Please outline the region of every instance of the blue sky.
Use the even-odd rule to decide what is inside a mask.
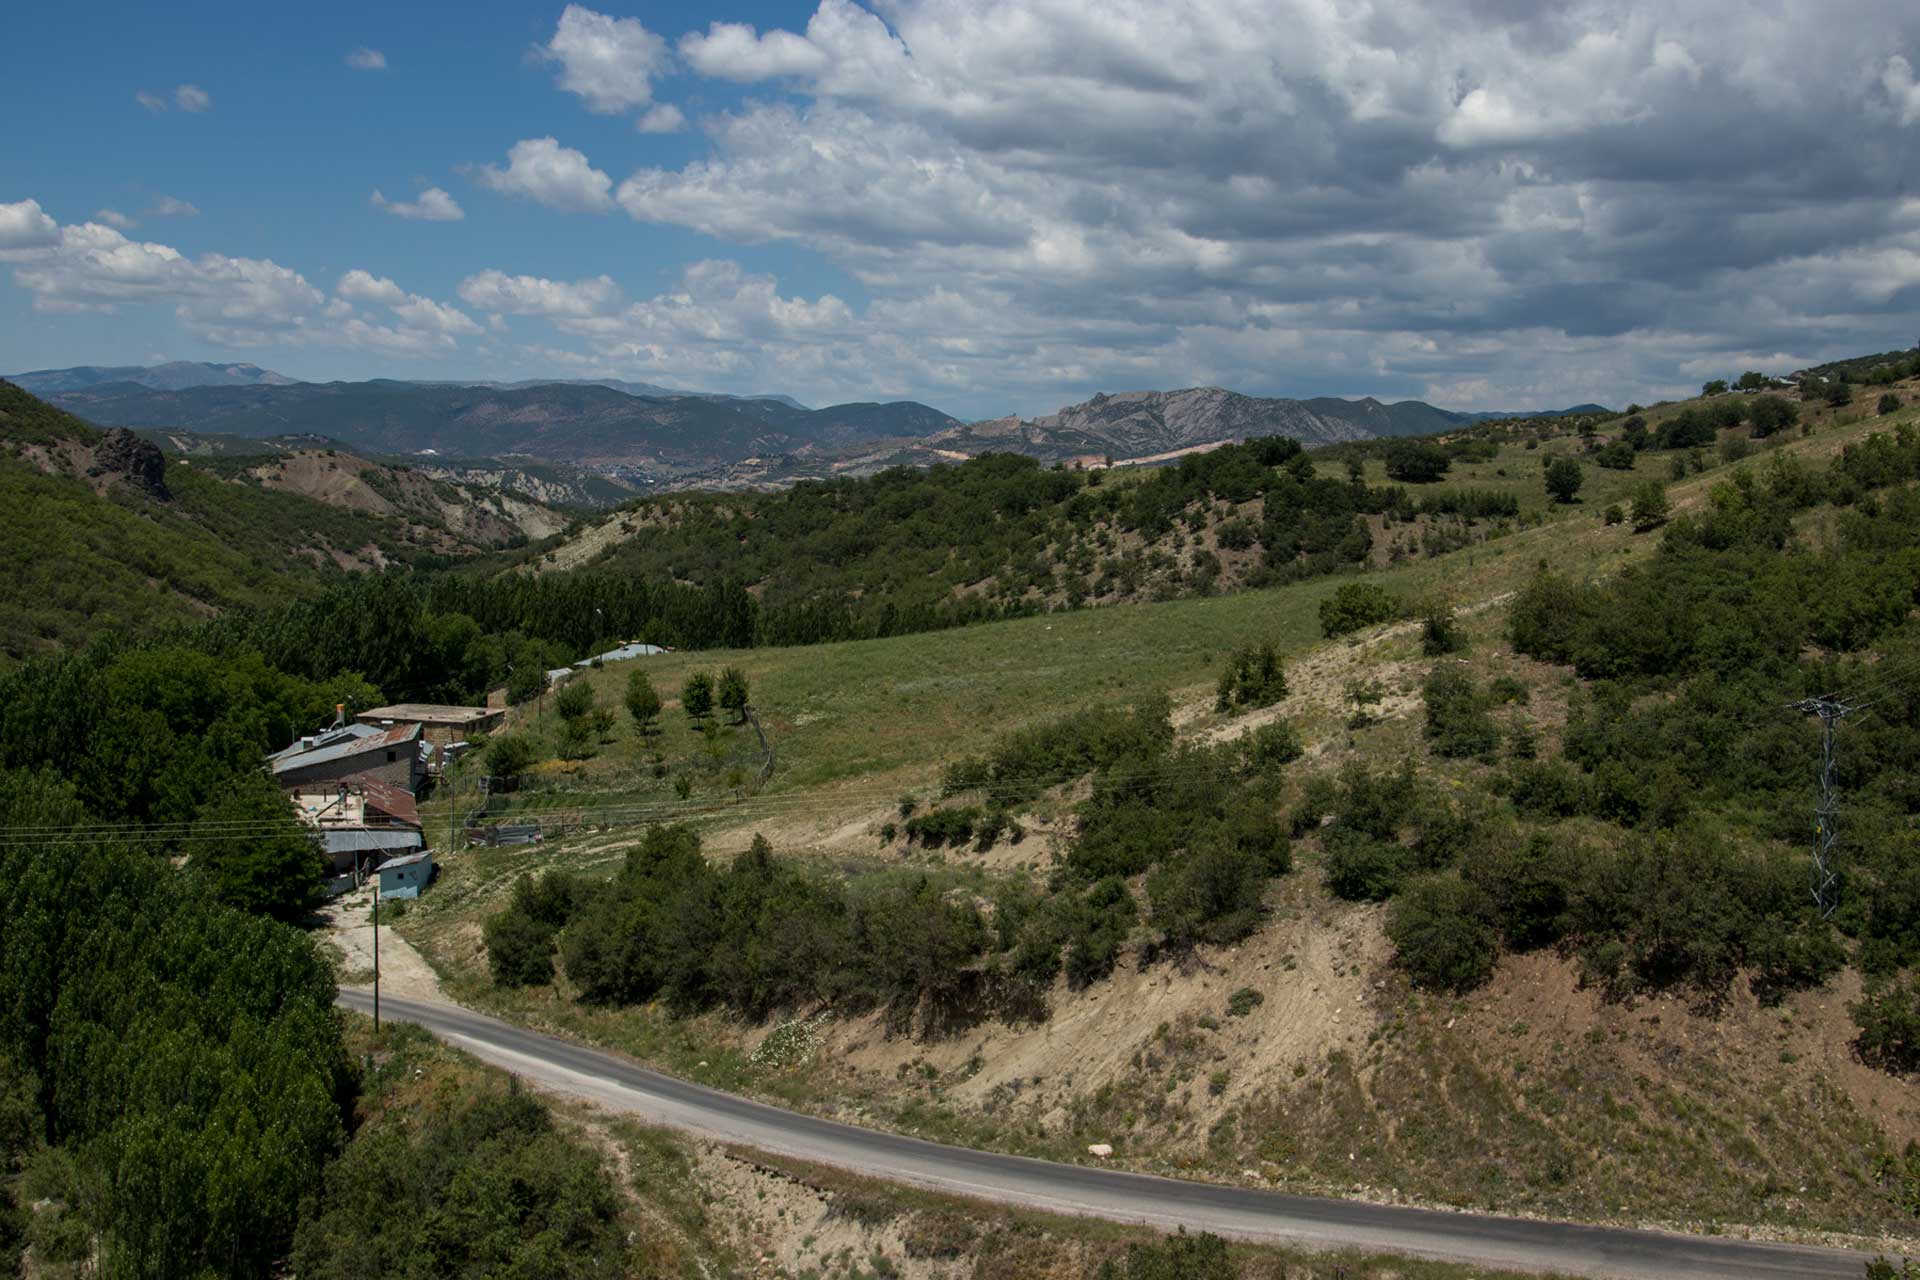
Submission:
[[[618,376],[719,390],[788,392],[809,401],[912,397],[967,416],[1043,412],[1102,390],[1215,383],[1262,394],[1418,396],[1458,408],[1518,408],[1675,394],[1711,377],[1912,342],[1920,293],[1920,19],[1911,5],[1377,0],[1370,8],[1233,0],[902,0],[720,5],[34,6],[10,16],[11,74],[0,86],[0,145],[0,368],[243,358],[304,378]]]

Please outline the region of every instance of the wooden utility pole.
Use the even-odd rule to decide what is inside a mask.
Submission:
[[[376,867],[374,874],[374,893],[372,914],[374,969],[374,993],[373,1012],[376,1034],[379,1034],[381,1024],[380,1003],[379,923],[379,872]]]

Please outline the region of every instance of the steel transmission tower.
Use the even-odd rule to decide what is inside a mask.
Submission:
[[[1823,733],[1819,799],[1815,811],[1815,831],[1812,878],[1812,896],[1824,917],[1831,917],[1838,904],[1838,879],[1834,863],[1834,851],[1838,836],[1837,823],[1838,801],[1835,738],[1838,722],[1857,708],[1831,695],[1822,695],[1790,704],[1791,709],[1820,717]]]

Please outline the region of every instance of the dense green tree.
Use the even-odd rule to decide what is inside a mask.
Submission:
[[[555,709],[564,721],[577,721],[591,714],[595,706],[595,697],[593,687],[583,675],[571,680],[562,685],[555,698]]]
[[[1702,395],[1707,396],[1721,395],[1728,392],[1729,386],[1726,379],[1716,379],[1705,382],[1702,387]]]
[[[1632,502],[1632,520],[1635,531],[1646,532],[1658,527],[1666,522],[1670,508],[1664,489],[1656,480],[1648,480],[1635,487]]]
[[[1756,438],[1764,438],[1791,427],[1798,421],[1798,407],[1791,401],[1777,395],[1761,395],[1752,400],[1749,413],[1752,435]]]
[[[694,672],[684,682],[681,693],[682,708],[688,717],[697,721],[704,719],[712,714],[714,702],[714,682],[712,676],[705,672]]]
[[[749,684],[746,676],[738,667],[730,665],[722,669],[717,686],[717,701],[719,706],[730,714],[736,724],[744,723],[749,700]]]
[[[1554,501],[1563,504],[1572,503],[1582,486],[1584,479],[1583,471],[1578,463],[1570,459],[1562,458],[1551,461],[1545,468],[1545,480],[1547,492]]]
[[[638,731],[644,736],[650,736],[655,732],[662,705],[658,694],[645,671],[636,669],[629,676],[625,697],[625,705]]]
[[[532,765],[537,757],[537,752],[532,742],[522,734],[509,733],[496,736],[486,745],[485,760],[489,773],[494,777],[506,779],[517,778]]]
[[[1465,992],[1482,985],[1493,973],[1499,950],[1499,938],[1492,923],[1489,904],[1477,886],[1451,875],[1429,875],[1413,880],[1394,901],[1388,917],[1387,934],[1395,949],[1395,961],[1406,970],[1416,985],[1440,991]]]
[[[303,916],[317,900],[324,871],[323,857],[312,832],[297,821],[283,792],[263,770],[238,773],[228,788],[201,808],[188,845],[192,868],[202,876],[218,900],[243,910],[291,922]]]

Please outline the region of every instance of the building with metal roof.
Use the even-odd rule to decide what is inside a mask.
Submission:
[[[277,781],[289,788],[311,783],[343,780],[362,774],[413,793],[425,776],[425,754],[418,722],[382,728],[358,724],[338,726],[318,734],[305,736],[266,759]]]

